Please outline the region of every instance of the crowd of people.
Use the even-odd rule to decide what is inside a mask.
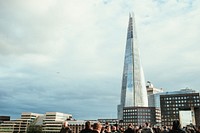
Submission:
[[[200,126],[196,127],[194,125],[190,125],[186,127],[182,128],[181,129],[180,122],[177,120],[176,119],[173,123],[172,129],[165,126],[162,127],[158,126],[151,127],[150,123],[147,122],[140,126],[136,126],[135,128],[132,124],[129,124],[127,128],[125,129],[116,124],[114,125],[109,125],[109,124],[107,121],[103,127],[101,123],[94,123],[92,127],[90,121],[87,121],[85,124],[85,128],[79,132],[82,133],[200,133]],[[60,131],[60,133],[72,133],[72,132],[67,122],[65,122],[63,127]]]

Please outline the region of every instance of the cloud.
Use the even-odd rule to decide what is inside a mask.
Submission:
[[[101,117],[110,118],[108,117],[116,118],[117,106],[120,100],[122,72],[129,12],[135,11],[136,26],[145,76],[147,80],[151,81],[155,87],[161,87],[169,90],[187,87],[198,89],[199,67],[200,63],[197,58],[200,55],[199,50],[199,25],[200,21],[199,12],[199,1],[150,1],[146,0],[138,1],[126,1],[120,0],[116,1],[108,0],[88,0],[58,1],[54,0],[46,1],[38,1],[40,0],[15,2],[8,0],[6,1],[0,1],[0,63],[0,105],[1,115],[10,115],[16,118],[22,112],[33,112],[44,113],[50,111],[57,111],[66,113],[70,113],[77,119],[95,119]]]

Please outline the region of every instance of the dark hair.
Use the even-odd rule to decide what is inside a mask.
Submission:
[[[175,130],[180,128],[180,124],[179,120],[174,120],[173,123],[172,129]]]
[[[97,129],[101,127],[101,125],[98,121],[97,123],[94,123],[93,128],[93,129]]]
[[[198,129],[200,129],[200,126],[198,126]]]
[[[85,126],[86,129],[90,129],[91,127],[90,121],[86,121]]]

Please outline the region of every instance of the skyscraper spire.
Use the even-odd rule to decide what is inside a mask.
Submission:
[[[147,107],[148,105],[147,93],[146,89],[144,76],[143,71],[141,64],[139,49],[137,42],[137,37],[136,33],[135,26],[134,14],[133,13],[129,15],[129,21],[127,34],[127,38],[125,54],[124,63],[123,76],[122,80],[121,97],[121,102],[119,106],[118,107],[118,118],[121,119],[122,119],[123,113],[123,107]]]

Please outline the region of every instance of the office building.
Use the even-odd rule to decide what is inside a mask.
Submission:
[[[179,91],[170,92],[163,94],[160,95],[160,101],[161,115],[162,125],[172,126],[173,121],[178,119],[179,120],[183,123],[183,121],[181,117],[181,112],[190,112],[190,115],[188,116],[185,115],[184,117],[187,118],[187,124],[193,123],[195,125],[200,125],[200,94],[196,92],[193,90],[188,89],[184,89],[180,91]],[[184,126],[186,126],[185,124]],[[192,119],[189,119],[190,118]]]
[[[139,45],[138,47],[136,31],[135,27],[134,14],[130,14],[129,19],[128,29],[127,34],[126,46],[124,62],[123,75],[122,79],[121,98],[120,105],[118,105],[118,119],[121,120],[123,119],[123,108],[126,107],[147,107],[148,105],[147,93],[146,88],[144,76],[140,58]]]
[[[0,116],[0,124],[4,122],[5,121],[9,121],[10,120],[10,116]]]
[[[133,126],[137,126],[141,125],[146,122],[150,122],[153,125],[159,124],[161,123],[160,114],[161,116],[160,109],[158,109],[154,107],[138,107],[140,108],[136,107],[124,107],[123,118],[123,123],[119,124],[125,128],[127,128],[128,124],[133,124]]]
[[[146,88],[143,70],[142,67],[140,58],[139,47],[137,42],[137,38],[135,26],[134,15],[130,15],[129,18],[126,47],[125,54],[123,73],[122,82],[121,94],[121,98],[120,105],[118,105],[118,113],[119,125],[125,127],[130,123],[136,126],[142,125],[145,122],[150,122],[153,124],[160,124],[161,122],[161,116],[160,109],[155,107],[148,107],[148,102],[147,91],[152,94],[160,90],[153,87],[153,86],[149,81],[147,87],[149,87],[148,89]]]
[[[149,81],[147,81],[146,90],[147,88],[147,94],[148,96],[154,94],[158,93],[163,92],[163,88],[157,89],[159,88],[155,88],[153,84]],[[148,100],[149,102],[149,99]]]
[[[3,133],[3,132],[6,133],[6,132],[11,133],[16,133],[14,132],[20,133],[24,133],[28,131],[28,128],[30,124],[36,122],[38,117],[42,114],[38,114],[29,112],[24,112],[21,114],[21,118],[16,120],[4,121],[4,122],[0,124],[0,133],[2,132]]]
[[[104,127],[107,122],[109,125],[115,125],[119,123],[119,120],[117,119],[98,119],[99,123],[100,122]]]
[[[46,112],[45,117],[43,120],[43,126],[42,131],[45,133],[59,133],[60,129],[61,129],[64,122],[65,121],[72,119],[72,115],[70,114],[66,114],[58,112]]]

